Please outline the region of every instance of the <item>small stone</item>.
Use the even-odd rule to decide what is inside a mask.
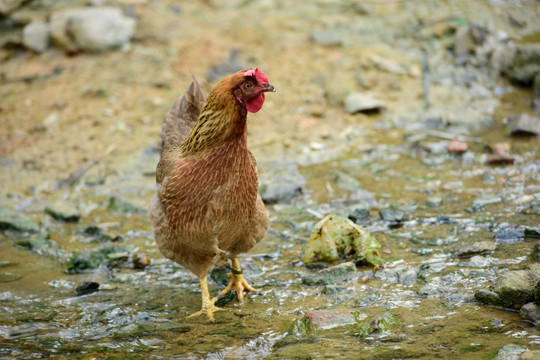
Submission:
[[[516,228],[503,228],[496,233],[494,237],[495,241],[498,242],[510,244],[519,242],[524,240],[525,237],[522,231],[521,231]]]
[[[360,188],[360,182],[354,177],[345,172],[341,171],[337,171],[336,173],[335,171],[335,177],[336,185],[342,189],[350,192],[354,192]]]
[[[301,194],[306,184],[306,180],[298,171],[294,166],[288,169],[284,169],[273,172],[265,173],[260,179],[260,193],[262,198],[266,204],[272,204],[289,201],[293,198]]]
[[[490,156],[486,159],[488,165],[510,165],[514,163],[516,158],[512,155],[508,154],[495,154]]]
[[[498,203],[502,201],[502,198],[497,196],[483,196],[485,197],[478,198],[474,200],[473,205],[478,206],[484,206]]]
[[[23,278],[23,276],[22,275],[9,272],[0,272],[0,283],[17,281],[18,280]]]
[[[442,198],[437,196],[431,196],[433,197],[429,197],[426,201],[426,205],[430,207],[438,207],[442,205]]]
[[[386,107],[386,104],[382,101],[376,98],[374,95],[366,93],[351,93],[346,97],[345,102],[345,109],[348,113],[353,114],[359,112],[363,112],[380,111]]]
[[[540,136],[540,117],[533,116],[523,113],[510,118],[509,121],[511,124],[511,136]]]
[[[525,304],[520,308],[520,315],[523,320],[530,321],[536,324],[538,320],[538,309],[536,304],[532,302]]]
[[[77,296],[79,296],[89,294],[95,292],[99,290],[100,284],[96,282],[91,281],[87,281],[85,282],[84,282],[78,286],[77,285],[76,292]]]
[[[0,230],[13,230],[25,232],[35,232],[39,230],[39,226],[32,220],[25,215],[15,211],[9,208],[0,206]]]
[[[39,53],[43,52],[48,49],[49,45],[49,26],[47,23],[40,21],[33,21],[25,26],[23,32],[23,45],[27,48],[34,51]]]
[[[519,360],[540,360],[540,350],[528,350],[524,352],[523,352],[520,357]]]
[[[347,217],[352,221],[356,223],[359,223],[368,219],[370,215],[369,209],[367,207],[361,206],[355,206],[354,208],[350,208],[349,213],[348,211]]]
[[[379,213],[382,220],[388,222],[392,225],[396,225],[401,223],[404,219],[405,215],[404,211],[387,209],[381,209]]]
[[[56,202],[45,207],[45,212],[51,216],[55,219],[60,221],[71,222],[75,222],[79,221],[81,216],[79,212],[73,205],[63,202]]]
[[[357,330],[358,335],[366,337],[374,333],[383,333],[392,329],[398,324],[398,319],[390,313],[388,312],[381,315],[375,316],[360,324],[359,325],[356,330]]]
[[[346,282],[351,281],[357,278],[358,274],[355,264],[352,262],[347,262],[329,268],[317,271],[316,273],[304,275],[302,280],[305,285],[323,285],[334,284],[341,281]]]
[[[472,213],[479,213],[485,211],[485,207],[480,205],[473,205],[468,208],[467,207],[467,212]]]
[[[495,183],[496,180],[492,173],[489,171],[484,171],[482,174],[482,180],[487,183]]]
[[[508,272],[497,278],[494,284],[489,290],[484,289],[478,290],[475,294],[475,298],[480,302],[486,304],[510,308],[518,310],[526,303],[534,301],[539,277],[533,272],[529,270],[514,270]]]
[[[469,257],[475,255],[489,253],[495,251],[496,247],[496,243],[492,241],[483,241],[479,242],[476,242],[470,245],[466,246],[462,246],[458,247],[453,250],[454,255],[460,257]]]
[[[145,253],[140,252],[133,255],[132,260],[133,263],[136,268],[139,268],[143,269],[148,266],[151,262],[151,258]]]
[[[527,349],[518,345],[512,344],[508,344],[500,348],[496,356],[491,360],[520,360],[520,355],[527,351]]]
[[[448,152],[457,154],[461,154],[465,153],[468,149],[468,146],[466,142],[455,140],[453,140],[448,143],[447,148]]]
[[[331,285],[325,285],[322,292],[325,295],[334,295],[344,291],[348,288],[345,286],[334,285],[330,284]]]

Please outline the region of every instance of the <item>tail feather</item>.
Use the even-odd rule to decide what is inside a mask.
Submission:
[[[166,152],[180,145],[191,132],[198,118],[206,98],[194,76],[193,81],[185,94],[176,100],[166,115],[162,128],[161,135],[161,140],[158,145],[158,150],[161,156]]]

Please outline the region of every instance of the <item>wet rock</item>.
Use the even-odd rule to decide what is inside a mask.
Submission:
[[[81,216],[79,212],[74,205],[68,203],[62,202],[58,202],[51,204],[47,205],[44,211],[55,219],[60,221],[71,222],[75,222],[79,221]]]
[[[430,282],[418,289],[417,293],[421,296],[432,297],[437,297],[444,294],[447,294],[449,291],[448,287],[442,284],[435,282]]]
[[[39,226],[32,220],[25,215],[17,212],[9,208],[0,206],[0,230],[13,230],[27,232],[35,232],[39,230]]]
[[[527,351],[527,349],[518,345],[512,344],[508,344],[500,348],[496,356],[491,360],[520,360],[520,355]]]
[[[25,249],[33,251],[37,251],[44,247],[47,243],[51,241],[48,234],[36,234],[29,236],[25,237],[16,241],[16,245]]]
[[[520,309],[520,315],[523,320],[529,321],[534,323],[535,324],[537,323],[539,316],[539,310],[537,306],[534,302],[529,302],[531,303],[524,304]]]
[[[114,196],[109,199],[108,210],[113,211],[118,213],[131,214],[131,213],[138,214],[145,214],[149,211],[145,207],[133,201],[115,196]]]
[[[379,213],[382,220],[389,223],[390,226],[400,226],[403,221],[407,220],[406,214],[403,211],[399,210],[386,209],[382,209]]]
[[[533,227],[529,227],[525,228],[524,232],[524,236],[528,238],[540,238],[540,226],[537,226]]]
[[[306,184],[306,180],[298,171],[295,167],[285,169],[263,174],[260,179],[260,193],[262,198],[266,204],[272,204],[289,201],[296,196],[301,195]]]
[[[485,207],[481,205],[473,205],[468,208],[467,207],[467,212],[472,213],[478,213],[483,212],[485,211]]]
[[[334,215],[328,215],[316,224],[311,233],[304,255],[304,261],[306,264],[320,261],[333,261],[338,260],[340,256],[353,259],[356,261],[364,261],[374,265],[382,264],[382,259],[379,254],[380,245],[374,237],[367,231],[360,226],[352,222],[351,220]]]
[[[320,30],[318,31],[313,31],[311,34],[311,39],[317,44],[323,46],[338,46],[342,44],[342,38],[336,32],[328,30]]]
[[[447,148],[448,152],[457,154],[461,154],[465,153],[468,149],[468,146],[466,142],[455,140],[453,140],[448,143]]]
[[[475,293],[475,299],[480,302],[485,304],[505,307],[519,310],[525,304],[529,302],[534,301],[537,282],[539,277],[533,272],[529,270],[516,270],[514,271],[509,271],[501,276],[496,280],[494,285],[487,290],[483,289],[479,290]]]
[[[396,317],[388,312],[381,315],[375,316],[363,322],[358,326],[356,330],[358,335],[365,337],[377,333],[383,333],[388,331],[394,328],[398,325],[398,321]]]
[[[79,296],[89,294],[95,292],[99,290],[100,284],[96,282],[92,281],[85,281],[76,287],[76,292],[77,296]]]
[[[24,27],[23,34],[23,45],[27,48],[34,51],[39,53],[43,52],[48,49],[49,45],[49,26],[47,23],[40,21],[33,21]]]
[[[352,193],[349,197],[349,202],[353,202],[359,206],[369,207],[376,206],[377,202],[374,194],[364,189],[358,189]]]
[[[366,93],[351,93],[346,97],[345,102],[345,109],[348,113],[352,114],[360,112],[365,112],[380,111],[386,107],[386,104],[382,101],[376,98],[374,95]]]
[[[354,280],[358,277],[358,273],[355,264],[352,262],[347,262],[329,268],[320,270],[315,273],[309,274],[305,274],[302,279],[302,282],[306,285],[325,285],[334,284],[337,282],[346,282]]]
[[[515,227],[508,227],[510,228],[505,228],[501,229],[495,234],[494,238],[496,242],[504,243],[508,243],[509,244],[518,242],[523,241],[525,236],[524,235],[522,231]]]
[[[375,273],[373,278],[376,280],[379,280],[394,284],[399,282],[399,277],[398,273],[396,269],[389,268],[385,268],[381,270],[380,270]]]
[[[507,154],[494,154],[489,156],[486,161],[488,165],[510,165],[514,163],[515,161],[515,156],[505,153]]]
[[[440,207],[442,204],[442,198],[438,196],[430,196],[426,201],[426,205],[430,207]]]
[[[323,288],[322,293],[325,295],[333,295],[337,294],[346,290],[347,288],[346,286],[332,285],[327,285]]]
[[[521,114],[514,116],[509,119],[511,130],[511,136],[540,136],[540,117],[534,116],[524,113]]]
[[[453,250],[453,254],[458,257],[470,257],[474,255],[490,253],[496,250],[496,243],[492,241],[482,241],[480,242],[476,242],[470,245],[458,246]]]
[[[481,197],[474,200],[473,205],[476,206],[484,207],[484,206],[498,203],[502,201],[502,198],[498,196],[483,196],[485,197]]]
[[[306,322],[310,328],[315,329],[327,329],[349,325],[356,323],[356,319],[355,315],[353,311],[344,311],[322,310],[314,310],[306,313],[304,318],[308,318]]]
[[[151,258],[145,253],[139,252],[135,254],[134,254],[132,258],[132,262],[136,268],[144,269],[145,268],[151,263]]]
[[[352,221],[356,223],[360,223],[368,219],[370,215],[369,209],[365,206],[361,205],[355,205],[350,207],[344,212],[346,212],[345,216]]]
[[[103,246],[93,249],[84,251],[73,255],[66,265],[66,271],[69,273],[80,273],[96,269],[103,263],[107,261],[111,267],[113,267],[123,263],[129,258],[125,248],[118,246]]]
[[[56,44],[69,52],[82,51],[99,52],[120,47],[128,43],[133,34],[135,25],[135,20],[129,17],[125,16],[119,8],[107,7],[94,7],[90,8],[64,9],[53,12],[50,19],[51,29],[51,35]]]

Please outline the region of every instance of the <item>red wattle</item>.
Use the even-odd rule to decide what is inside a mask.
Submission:
[[[249,112],[254,113],[258,112],[262,107],[265,99],[265,95],[266,94],[262,93],[247,102],[246,103],[246,108]]]

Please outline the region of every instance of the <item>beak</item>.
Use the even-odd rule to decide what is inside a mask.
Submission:
[[[267,83],[263,85],[263,92],[276,92],[276,90],[273,85],[272,85],[268,83]]]

